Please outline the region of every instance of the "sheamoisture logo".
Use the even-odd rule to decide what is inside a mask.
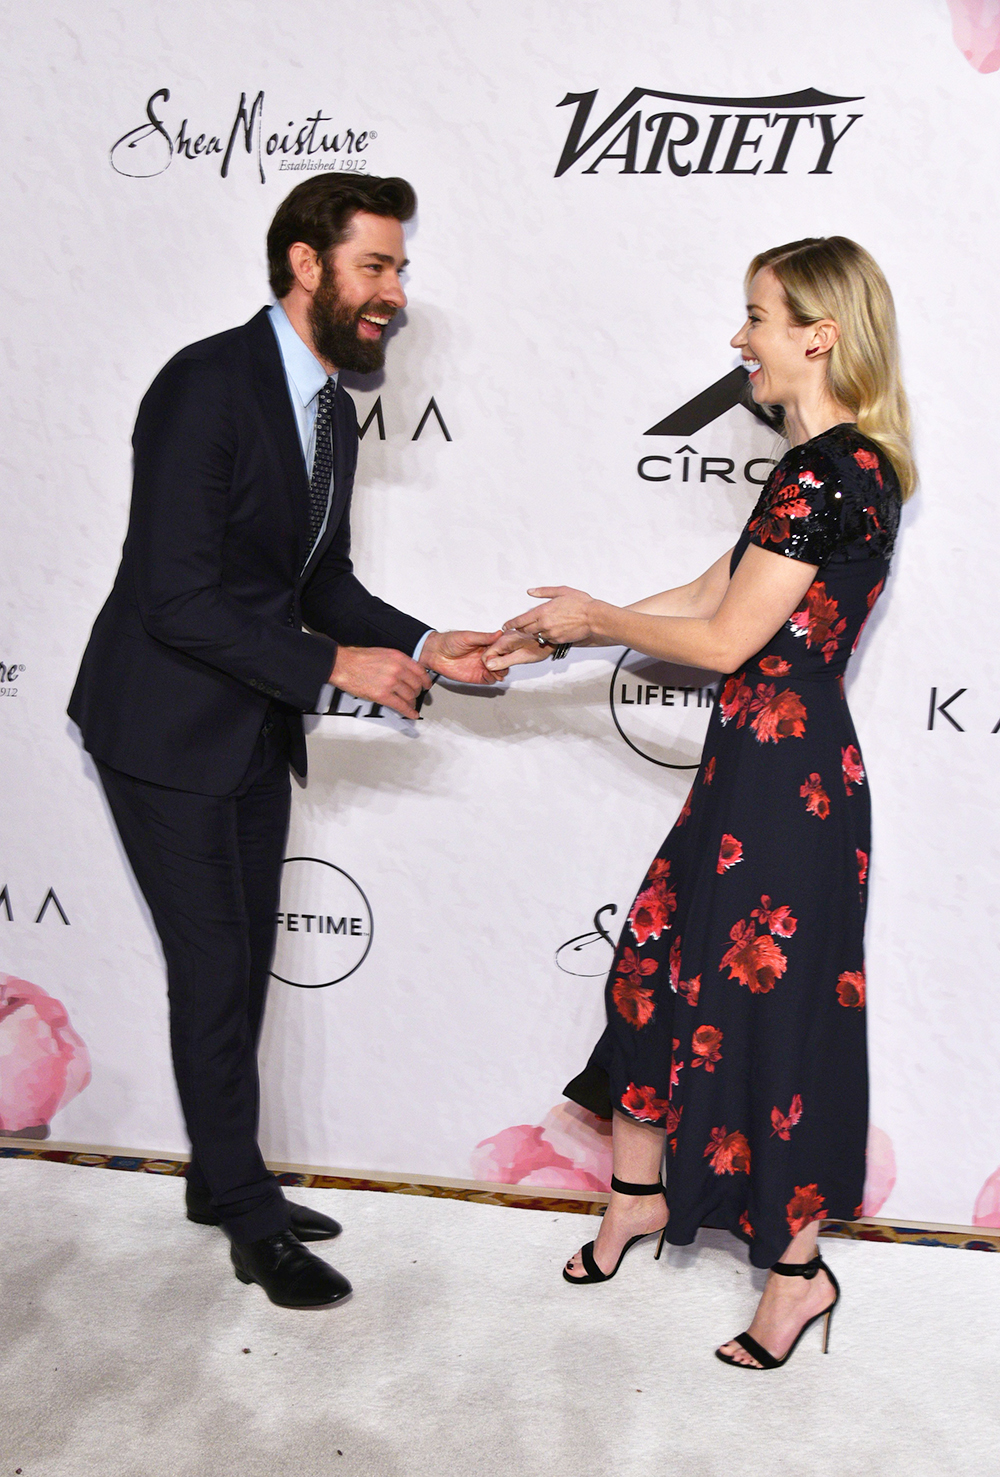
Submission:
[[[129,130],[111,147],[110,162],[118,174],[134,178],[146,178],[164,173],[176,159],[218,161],[222,179],[227,177],[234,158],[248,157],[256,165],[261,184],[266,181],[265,161],[276,161],[280,171],[336,171],[361,173],[367,170],[367,159],[362,156],[377,136],[376,130],[344,127],[335,130],[328,127],[335,120],[318,109],[301,122],[289,118],[271,132],[264,121],[265,92],[261,89],[251,103],[243,92],[231,125],[217,132],[191,124],[185,116],[178,126],[165,122],[163,105],[170,103],[170,90],[162,86],[149,97],[145,109],[147,121]]]
[[[863,114],[828,110],[863,100],[859,97],[836,96],[812,89],[769,97],[727,97],[692,95],[635,88],[596,125],[591,118],[598,90],[568,95],[556,106],[576,108],[555,173],[557,178],[576,168],[578,173],[595,176],[603,163],[607,173],[686,176],[709,175],[784,175],[794,171],[820,175],[831,175],[834,151]],[[681,106],[661,108],[660,101]]]

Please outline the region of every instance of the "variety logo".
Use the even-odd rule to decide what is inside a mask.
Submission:
[[[277,942],[271,975],[282,982],[302,988],[320,988],[336,984],[355,972],[369,955],[373,936],[372,908],[360,886],[345,871],[323,860],[304,856],[285,859],[281,884],[280,909],[277,915]]]
[[[635,88],[598,123],[592,117],[598,90],[566,95],[557,107],[576,106],[555,172],[557,178],[574,169],[585,175],[596,175],[602,163],[617,174],[692,176],[711,175],[785,175],[793,171],[830,176],[835,150],[863,114],[830,110],[863,100],[859,97],[832,95],[813,89],[767,97],[715,97]]]
[[[630,748],[652,763],[676,770],[697,769],[709,720],[717,697],[717,688],[706,684],[706,672],[677,667],[626,648],[615,667],[610,686],[609,699],[612,717],[619,734]]]
[[[0,662],[0,698],[5,697],[16,698],[19,694],[19,679],[26,669],[23,664],[14,662],[7,664]]]
[[[592,978],[607,976],[612,959],[605,953],[605,947],[609,947],[613,958],[616,943],[603,925],[604,915],[609,914],[613,917],[617,914],[617,904],[609,903],[598,909],[594,916],[594,930],[570,939],[556,950],[555,960],[557,965],[563,972],[579,977]]]
[[[70,926],[70,921],[54,889],[50,886],[36,909],[32,920],[34,924],[42,923],[48,915],[50,921],[58,917],[64,926]],[[16,921],[14,902],[9,886],[6,882],[0,892],[0,918],[10,922]],[[29,909],[28,917],[33,911]]]
[[[134,178],[147,178],[164,173],[175,160],[218,162],[221,178],[227,178],[233,160],[248,159],[255,164],[261,184],[266,181],[265,162],[285,172],[318,171],[366,172],[367,166],[366,150],[378,136],[375,130],[332,125],[335,118],[317,109],[302,121],[293,118],[282,122],[271,132],[265,121],[265,92],[260,89],[251,103],[246,92],[242,93],[232,122],[217,130],[211,125],[204,128],[185,117],[179,123],[166,121],[165,110],[172,96],[168,87],[160,87],[148,99],[145,107],[146,121],[126,132],[110,149],[110,163],[117,173]]]

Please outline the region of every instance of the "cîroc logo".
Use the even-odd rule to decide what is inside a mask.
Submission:
[[[660,766],[678,770],[697,769],[708,724],[717,695],[716,689],[707,683],[710,675],[703,671],[677,667],[626,648],[615,668],[610,685],[609,700],[613,721],[624,742],[642,757]]]
[[[692,95],[635,88],[600,122],[592,118],[597,91],[566,95],[557,107],[576,106],[555,174],[557,178],[575,168],[583,175],[597,175],[600,165],[606,164],[606,173],[679,176],[722,175],[785,175],[795,171],[830,176],[835,149],[863,114],[835,111],[862,98],[832,95],[813,89],[773,96],[745,98]]]
[[[281,885],[280,909],[277,915],[277,942],[271,975],[282,982],[302,988],[320,988],[339,983],[357,970],[370,952],[373,934],[372,912],[367,897],[355,881],[343,870],[319,858],[297,857],[285,859]]]
[[[111,147],[110,162],[115,171],[130,178],[146,178],[164,173],[177,158],[190,161],[203,160],[218,163],[221,177],[227,178],[233,158],[248,157],[255,164],[261,184],[266,180],[265,161],[281,171],[332,171],[361,173],[367,169],[366,149],[378,136],[373,129],[327,128],[334,118],[317,109],[302,122],[281,116],[283,121],[271,132],[264,121],[265,92],[261,89],[251,103],[243,92],[232,123],[215,132],[189,123],[189,118],[168,125],[162,113],[171,96],[169,88],[161,87],[150,96],[145,107],[146,121],[129,130]]]

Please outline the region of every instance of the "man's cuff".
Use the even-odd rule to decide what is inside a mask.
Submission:
[[[336,689],[331,683],[323,683],[314,710],[315,714],[326,715],[331,712],[336,697]]]
[[[414,649],[412,659],[419,664],[422,651],[426,642],[430,635],[435,633],[433,630],[426,630],[418,641]]]

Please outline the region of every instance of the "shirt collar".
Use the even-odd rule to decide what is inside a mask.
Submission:
[[[308,407],[326,383],[328,377],[326,371],[295,330],[280,302],[270,305],[268,310],[272,327],[276,336],[287,380],[304,408]],[[336,385],[338,376],[336,372],[331,377]]]

